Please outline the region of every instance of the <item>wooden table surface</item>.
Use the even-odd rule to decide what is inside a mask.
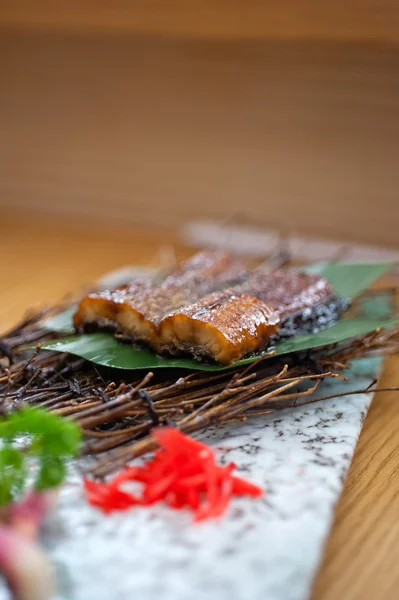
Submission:
[[[311,600],[392,600],[399,597],[399,447],[399,392],[386,392],[375,397],[365,423],[343,493],[337,507],[334,525],[326,547],[323,561],[315,582]],[[110,270],[128,264],[156,264],[161,246],[168,250],[172,242],[178,258],[186,256],[191,252],[177,241],[173,232],[144,228],[122,227],[109,229],[103,225],[79,223],[62,219],[55,221],[39,214],[22,216],[8,213],[0,216],[0,278],[3,283],[0,289],[0,328],[5,329],[19,318],[27,307],[55,302],[72,290],[77,289]],[[399,386],[399,355],[386,359],[380,386]]]

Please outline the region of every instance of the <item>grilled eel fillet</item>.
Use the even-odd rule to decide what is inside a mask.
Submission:
[[[252,352],[263,349],[271,337],[284,337],[307,331],[314,331],[329,325],[336,320],[346,308],[346,302],[335,297],[329,283],[316,275],[280,271],[268,272],[261,268],[245,272],[242,263],[227,254],[211,252],[201,252],[184,263],[157,285],[147,281],[138,282],[109,291],[89,295],[83,299],[75,316],[75,328],[81,329],[88,324],[102,326],[111,323],[120,331],[136,341],[143,341],[160,354],[184,355],[189,354],[199,358],[209,358],[225,364],[233,362]],[[228,283],[236,280],[240,282],[224,290]]]
[[[314,274],[307,274],[303,272],[283,271],[276,270],[270,275],[261,268],[254,270],[246,281],[234,288],[251,294],[275,310],[280,318],[278,337],[283,338],[306,333],[314,333],[335,323],[347,309],[349,304],[348,300],[335,295],[330,284],[326,279]]]
[[[230,364],[248,354],[264,347],[271,336],[277,333],[279,321],[278,314],[270,307],[253,296],[245,293],[235,293],[233,289],[227,289],[207,296],[194,303],[181,308],[163,319],[159,325],[159,339],[156,350],[161,354],[190,355],[200,359],[209,358],[223,364]]]
[[[323,327],[322,317],[325,313],[325,308],[335,303],[331,285],[325,280],[315,275],[278,271],[269,274],[260,268],[248,273],[245,281],[228,290],[217,292],[203,298],[194,304],[183,307],[164,318],[159,325],[159,340],[157,348],[158,353],[179,355],[190,354],[199,358],[210,358],[224,364],[229,364],[252,352],[263,349],[270,337],[290,335],[307,330],[304,324],[309,321],[314,325],[318,317],[319,327]],[[336,320],[339,315],[333,312]]]
[[[194,302],[216,289],[222,288],[229,284],[240,281],[245,271],[245,267],[241,261],[230,254],[214,251],[204,251],[197,254],[181,264],[158,284],[148,281],[138,281],[113,290],[90,294],[82,300],[74,317],[74,325],[78,331],[91,326],[102,328],[109,325],[113,326],[136,341],[142,341],[156,349],[159,342],[158,325],[164,316],[186,305]]]

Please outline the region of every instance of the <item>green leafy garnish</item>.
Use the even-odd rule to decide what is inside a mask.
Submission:
[[[66,461],[78,452],[81,436],[80,430],[74,423],[36,408],[26,407],[0,420],[0,506],[15,500],[25,489],[29,471],[26,461],[33,457],[37,458],[37,466],[33,485],[37,490],[42,490],[60,485],[66,475]]]
[[[17,449],[7,445],[0,450],[0,506],[7,504],[13,500],[16,497],[21,494],[24,488],[26,476],[26,470],[23,457]]]

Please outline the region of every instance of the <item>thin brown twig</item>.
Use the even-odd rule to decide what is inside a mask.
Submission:
[[[3,410],[13,410],[24,404],[32,404],[74,420],[81,428],[84,435],[83,453],[97,458],[88,466],[97,477],[107,475],[135,457],[154,448],[156,444],[151,432],[154,426],[170,423],[187,433],[195,433],[209,426],[242,421],[249,417],[259,417],[278,410],[360,393],[382,392],[373,381],[367,389],[319,397],[314,393],[325,378],[337,378],[347,381],[342,372],[355,358],[399,350],[399,329],[394,332],[377,330],[345,345],[334,345],[321,349],[305,360],[299,361],[289,354],[283,359],[263,356],[249,365],[234,370],[211,373],[199,372],[167,379],[149,373],[142,375],[117,372],[93,366],[83,360],[49,351],[35,352],[26,349],[26,340],[45,334],[36,321],[30,317],[23,326],[12,331],[14,364],[9,366],[0,358],[0,405]],[[9,340],[6,336],[2,341],[7,344]]]

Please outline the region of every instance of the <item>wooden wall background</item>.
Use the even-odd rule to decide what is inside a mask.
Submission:
[[[0,24],[8,26],[42,29],[109,33],[120,32],[202,38],[207,39],[254,39],[319,40],[380,42],[384,44],[399,41],[399,12],[396,0],[175,0],[0,0]]]
[[[50,211],[117,220],[172,225],[190,218],[207,216],[222,219],[237,213],[247,220],[301,232],[393,246],[399,245],[399,9],[394,1],[302,2],[220,1],[128,2],[82,1],[59,2],[18,0],[0,2],[0,148],[0,206]]]

